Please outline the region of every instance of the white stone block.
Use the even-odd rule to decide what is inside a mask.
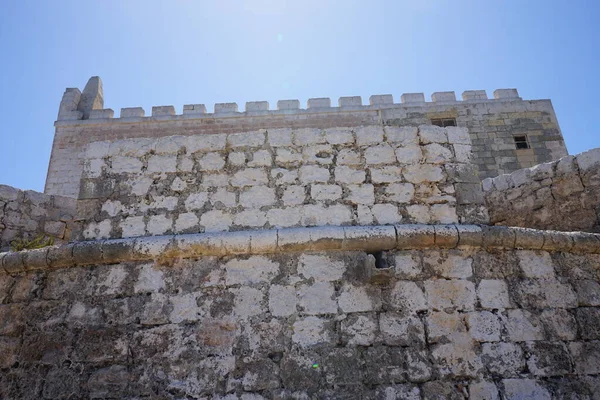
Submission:
[[[193,193],[189,195],[185,201],[184,205],[186,210],[198,210],[203,208],[205,204],[208,200],[208,193],[204,192],[200,192],[196,193]]]
[[[393,148],[388,144],[381,144],[383,145],[374,146],[366,148],[364,153],[365,159],[367,165],[371,165],[392,164],[396,162],[396,157]]]
[[[378,294],[375,290],[370,291],[364,286],[343,285],[339,295],[338,302],[341,312],[346,313],[375,311],[379,309],[380,305]]]
[[[326,143],[325,131],[315,128],[301,128],[299,129],[293,129],[293,141],[296,146],[302,146],[318,144]]]
[[[326,143],[334,145],[338,144],[350,144],[354,143],[354,136],[352,130],[349,128],[328,128],[325,132]]]
[[[498,316],[488,311],[480,311],[476,312],[467,313],[467,323],[471,337],[478,342],[495,342],[500,341],[502,326],[498,317]]]
[[[474,286],[472,282],[464,280],[429,280],[424,282],[426,292],[430,307],[436,310],[452,309],[469,311],[474,310],[476,298]]]
[[[266,101],[256,101],[254,102],[246,102],[245,107],[245,111],[247,112],[268,111],[269,109],[269,103]]]
[[[425,98],[423,93],[405,93],[401,95],[401,103],[421,103],[425,102]]]
[[[251,186],[260,185],[264,185],[268,184],[268,178],[265,171],[263,169],[255,168],[247,168],[237,172],[231,177],[230,182],[232,186],[239,187]]]
[[[486,280],[484,279],[480,281],[477,291],[480,303],[482,308],[491,309],[502,309],[510,307],[510,301],[507,286],[505,280]]]
[[[321,201],[330,200],[337,200],[341,197],[342,193],[342,189],[339,185],[335,185],[317,184],[311,186],[311,197],[315,200]]]
[[[185,142],[185,146],[188,154],[192,154],[197,152],[218,151],[224,150],[226,146],[227,134],[204,134],[202,135],[194,135],[186,137]]]
[[[456,127],[450,126],[445,128],[446,132],[447,132],[448,142],[452,144],[457,144],[470,145],[472,144],[470,136],[468,132],[467,128],[461,127]]]
[[[269,224],[277,228],[291,227],[298,225],[302,216],[302,209],[297,207],[288,207],[283,209],[271,209],[267,211],[267,219]]]
[[[298,170],[291,170],[284,168],[276,168],[271,170],[271,176],[274,178],[277,185],[290,184],[296,183],[298,176]]]
[[[420,163],[423,157],[422,150],[420,146],[416,145],[411,145],[409,146],[396,148],[395,153],[396,158],[398,163],[402,165],[407,165],[416,164]]]
[[[258,210],[244,210],[234,215],[234,224],[239,226],[260,227],[264,226],[267,221],[266,213],[262,211]]]
[[[438,143],[448,143],[448,139],[446,130],[444,128],[433,125],[419,125],[419,138],[421,144]]]
[[[327,165],[333,163],[334,151],[330,145],[320,144],[322,145],[312,145],[308,146],[303,149],[302,157],[305,164],[322,164]]]
[[[352,211],[349,207],[342,205],[333,205],[328,207],[325,211],[327,218],[326,223],[330,225],[336,225],[334,226],[344,225],[352,223],[353,219],[352,215],[353,215]]]
[[[153,264],[151,263],[142,265],[139,269],[139,274],[137,279],[134,285],[134,292],[138,293],[157,292],[165,287],[164,273],[159,269],[155,268]]]
[[[384,225],[399,223],[402,219],[402,217],[398,210],[397,206],[390,204],[376,204],[371,207],[371,211],[374,217],[377,224]]]
[[[361,157],[360,153],[350,149],[341,149],[337,156],[337,165],[343,166],[344,165],[361,165]]]
[[[199,159],[199,165],[201,170],[206,171],[218,171],[222,170],[225,164],[225,160],[223,158],[220,153],[212,152],[208,153]]]
[[[120,114],[120,118],[129,118],[144,117],[145,113],[143,108],[139,107],[132,107],[130,108],[121,108]]]
[[[370,184],[365,184],[361,185],[348,185],[347,187],[350,192],[346,199],[354,204],[373,205],[375,201],[374,190],[374,186]]]
[[[431,218],[434,222],[445,224],[449,224],[458,223],[458,217],[456,211],[456,207],[452,205],[448,204],[435,204],[430,206]]]
[[[175,109],[174,106],[153,106],[152,109],[152,116],[172,116],[176,115]]]
[[[275,317],[286,317],[296,313],[296,306],[297,302],[296,297],[296,290],[294,286],[271,285],[269,289],[269,307],[271,314]]]
[[[125,218],[121,221],[119,225],[122,230],[122,238],[128,237],[132,237],[143,236],[145,233],[145,225],[143,216],[130,216]]]
[[[335,290],[333,284],[329,282],[316,282],[312,284],[300,285],[297,292],[298,298],[298,303],[305,313],[309,315],[334,314],[337,313],[338,307],[335,298]]]
[[[338,103],[339,107],[353,107],[362,106],[362,100],[360,96],[350,96],[348,97],[341,97],[338,99]]]
[[[120,173],[140,173],[143,166],[143,163],[137,158],[130,157],[112,156],[111,159],[111,172],[119,174]]]
[[[307,183],[319,182],[320,183],[325,183],[330,179],[329,169],[315,166],[302,166],[299,171],[299,177],[301,182],[306,184]]]
[[[300,104],[299,100],[293,99],[295,100],[279,100],[277,103],[277,109],[280,110],[295,110],[300,108]]]
[[[445,92],[436,92],[432,93],[431,98],[433,102],[452,102],[456,101],[456,96],[454,91],[447,91]]]
[[[519,265],[524,274],[528,278],[549,279],[553,279],[555,276],[553,263],[549,253],[540,251],[518,250],[516,253],[519,260]]]
[[[435,143],[431,143],[422,147],[424,159],[426,163],[433,164],[445,164],[453,162],[453,155],[451,150],[439,144]]]
[[[175,232],[182,232],[194,227],[198,225],[199,220],[195,213],[189,212],[185,213],[180,213],[175,221]]]
[[[274,189],[264,186],[255,186],[247,189],[244,192],[240,193],[240,205],[245,208],[258,208],[274,204],[276,202],[276,198]]]
[[[153,235],[161,235],[172,229],[173,222],[171,218],[170,218],[165,215],[154,215],[149,217],[146,229],[147,229],[148,234]]]
[[[252,167],[271,166],[273,162],[271,153],[267,150],[259,150],[255,152],[254,152],[252,156],[252,161],[248,162],[248,167]]]
[[[162,155],[152,155],[148,160],[148,166],[146,171],[149,173],[162,172],[167,173],[172,172],[176,172],[177,168],[177,156],[175,155],[170,156]]]
[[[517,89],[496,89],[493,94],[495,99],[520,99]]]
[[[227,141],[228,145],[232,148],[249,147],[261,147],[265,144],[266,132],[265,130],[257,132],[250,132],[231,134],[227,136]]]
[[[443,181],[445,177],[442,168],[434,165],[423,164],[421,165],[409,165],[405,167],[403,175],[406,180],[411,183],[417,183],[415,184],[430,182],[438,182]]]
[[[370,96],[369,101],[370,105],[382,105],[393,104],[393,96],[390,94],[386,94],[384,95],[374,95]]]
[[[446,253],[442,254],[435,251],[427,253],[424,257],[424,262],[430,265],[436,275],[446,278],[450,278],[465,279],[469,278],[473,275],[472,264],[473,261],[471,257],[467,257],[464,253]]]
[[[403,146],[418,145],[418,128],[413,126],[404,126],[400,127],[396,126],[384,126],[385,137],[387,142],[392,143],[398,144]]]
[[[412,281],[397,281],[390,292],[388,301],[391,309],[401,311],[406,314],[411,314],[419,311],[423,311],[427,309],[427,300],[422,290]]]
[[[330,98],[310,98],[307,103],[307,107],[308,109],[315,108],[330,108],[331,106],[331,102]]]
[[[264,295],[260,290],[251,287],[241,286],[240,288],[234,289],[229,289],[230,292],[234,294],[234,306],[233,311],[234,315],[243,320],[250,318],[250,317],[262,314],[265,310],[263,309]]]
[[[377,144],[383,142],[383,127],[378,125],[373,125],[369,126],[363,126],[355,128],[356,141],[359,146],[365,146]]]
[[[216,103],[214,106],[214,112],[215,114],[228,113],[234,113],[238,112],[238,107],[237,103]]]
[[[284,191],[281,199],[285,206],[291,206],[303,204],[306,196],[305,187],[301,186],[292,185],[287,187]]]
[[[183,114],[186,115],[201,115],[206,114],[207,110],[206,111],[206,106],[203,104],[189,104],[183,106]]]
[[[223,188],[218,188],[214,193],[210,194],[210,201],[213,205],[217,205],[219,203],[226,207],[234,207],[236,204],[236,193],[227,191],[227,189]]]
[[[107,219],[99,222],[90,222],[83,231],[83,235],[85,239],[98,239],[109,238],[112,227],[111,220]],[[139,235],[143,235],[143,231]]]
[[[418,277],[422,272],[422,267],[419,260],[418,262],[413,255],[409,253],[405,254],[399,254],[395,255],[395,273],[403,279],[412,279]]]
[[[384,192],[387,200],[396,202],[401,203],[407,203],[411,202],[414,197],[415,191],[414,186],[409,183],[391,183],[386,186]]]
[[[485,90],[467,90],[469,91],[464,91],[462,94],[462,98],[464,101],[473,100],[487,100],[488,98]]]
[[[225,274],[225,282],[227,286],[238,285],[248,286],[253,284],[268,283],[279,274],[279,263],[275,262],[264,256],[252,256],[247,259],[241,259],[235,258],[224,264]]]
[[[283,128],[281,129],[269,129],[267,132],[268,142],[271,147],[281,147],[292,146],[292,130],[289,128]]]
[[[223,212],[219,210],[213,210],[205,213],[201,216],[200,220],[200,224],[205,227],[205,232],[216,232],[227,231],[232,224],[232,219],[230,215]]]
[[[305,348],[324,343],[328,343],[331,339],[331,334],[329,330],[326,326],[326,321],[320,318],[313,316],[309,316],[294,322],[293,327],[292,341],[301,347]]]
[[[402,168],[395,166],[387,166],[379,168],[370,168],[371,175],[371,179],[373,183],[388,183],[399,182],[403,180],[402,175]]]
[[[298,264],[298,274],[302,276],[305,279],[313,279],[316,281],[332,281],[341,280],[346,269],[346,266],[343,261],[339,261],[325,255],[307,254],[302,254],[299,259]]]

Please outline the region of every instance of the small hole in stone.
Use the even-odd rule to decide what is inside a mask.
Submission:
[[[389,265],[382,251],[376,251],[378,252],[373,252],[367,253],[371,255],[375,258],[375,267],[378,269],[385,269],[389,268]]]

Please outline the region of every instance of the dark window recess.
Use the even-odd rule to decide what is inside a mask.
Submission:
[[[521,136],[514,136],[514,140],[516,148],[517,149],[529,149],[530,147],[529,142],[528,144],[527,136],[525,135]]]
[[[432,125],[440,126],[441,127],[456,126],[456,120],[453,118],[445,118],[443,119],[432,119],[431,121]]]

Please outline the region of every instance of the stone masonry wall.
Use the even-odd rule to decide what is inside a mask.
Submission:
[[[520,170],[493,178],[485,179],[482,184],[492,224],[569,231],[600,232],[600,149],[593,149],[575,156],[568,156],[554,162],[541,164],[532,168]]]
[[[267,102],[247,102],[244,112],[239,112],[237,103],[215,103],[214,113],[208,113],[205,104],[184,105],[182,115],[177,115],[173,106],[152,107],[152,116],[146,117],[143,109],[139,107],[121,109],[120,118],[113,118],[114,110],[104,109],[102,83],[95,77],[90,80],[83,94],[76,88],[66,90],[61,103],[45,189],[45,193],[77,197],[84,160],[83,149],[92,142],[145,137],[157,138],[176,135],[181,136],[251,132],[261,129],[285,129],[355,127],[377,124],[396,126],[415,126],[431,123],[431,119],[454,118],[458,126],[468,128],[473,143],[474,159],[482,179],[557,159],[568,154],[551,102],[547,100],[522,100],[515,89],[499,89],[494,92],[494,98],[490,100],[482,89],[462,92],[462,101],[457,101],[454,92],[436,92],[431,95],[432,102],[426,102],[423,93],[404,93],[400,103],[394,103],[393,95],[372,95],[367,106],[359,96],[340,98],[336,108],[329,98],[309,99],[306,109],[301,109],[299,100],[280,100],[276,109],[270,109]],[[527,135],[530,148],[517,150],[513,139],[514,135]]]
[[[7,250],[13,240],[30,240],[42,234],[55,238],[55,244],[64,243],[70,239],[76,208],[76,203],[75,199],[58,196],[51,196],[33,191],[24,191],[5,185],[0,185],[0,250]]]
[[[472,165],[470,139],[466,129],[453,127],[441,128],[436,126],[404,127],[374,125],[355,128],[305,129],[273,129],[242,133],[131,139],[93,143],[88,146],[79,199],[79,218],[83,222],[82,235],[84,239],[129,237],[136,236],[304,226],[416,223],[470,223],[487,221],[478,177]]]
[[[456,247],[456,229],[449,227],[421,227],[417,230],[429,232],[413,243],[428,249],[389,249],[385,236],[363,237],[363,245],[373,250],[279,252],[275,254],[247,254],[138,261],[130,255],[126,261],[94,264],[94,259],[107,259],[123,253],[127,240],[76,245],[69,254],[55,248],[43,261],[51,266],[42,270],[33,251],[18,269],[4,257],[3,267],[11,273],[0,273],[0,399],[102,398],[219,399],[528,399],[594,398],[600,390],[600,254],[490,248],[471,246],[448,249],[436,248],[433,242]],[[509,230],[484,233],[484,241],[499,243]],[[459,243],[477,233],[475,227],[459,227]],[[529,244],[548,233],[529,232]],[[589,235],[594,251],[600,251],[599,238]],[[73,258],[89,265],[60,266],[72,262]],[[155,254],[165,253],[145,238]],[[102,246],[106,251],[94,253],[94,246]]]

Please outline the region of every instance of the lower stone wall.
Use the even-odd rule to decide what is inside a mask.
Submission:
[[[367,251],[310,251],[162,259],[158,262],[134,261],[0,274],[0,398],[15,399],[97,398],[344,399],[511,399],[590,398],[600,391],[600,254],[486,248],[475,246],[441,250],[433,245],[421,250],[386,249],[383,241],[376,239]],[[596,234],[587,236],[597,243],[589,248],[598,250]],[[25,271],[33,266],[25,261]]]
[[[483,181],[484,196],[492,224],[567,231],[600,232],[600,147],[577,155],[564,157],[557,161],[538,165],[534,167],[520,170],[493,178],[488,178]]]
[[[11,242],[15,240],[30,240],[42,234],[53,237],[56,244],[68,241],[71,235],[72,223],[75,216],[76,206],[75,199],[59,196],[52,196],[30,190],[25,191],[4,185],[0,185],[0,250],[5,250],[9,248]]]

